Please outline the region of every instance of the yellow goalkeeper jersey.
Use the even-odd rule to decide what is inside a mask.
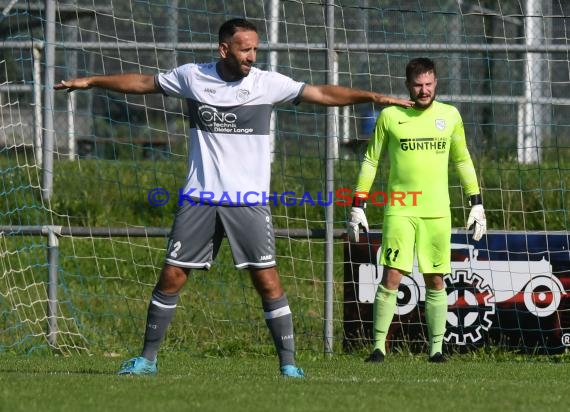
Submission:
[[[385,194],[385,214],[424,217],[444,217],[450,215],[450,205],[448,179],[448,167],[450,159],[457,169],[463,189],[467,196],[480,193],[475,170],[466,143],[463,121],[457,109],[451,105],[435,101],[425,110],[392,106],[384,109],[378,118],[373,136],[367,148],[357,181],[355,191],[369,193],[383,154],[387,151],[390,163],[388,188]]]

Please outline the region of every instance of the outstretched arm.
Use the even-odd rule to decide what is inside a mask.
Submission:
[[[95,87],[123,93],[137,94],[158,93],[162,91],[155,83],[154,76],[141,74],[131,73],[133,74],[122,74],[103,76],[96,76],[77,78],[68,80],[64,80],[54,86],[54,90],[66,90],[69,92],[76,90],[83,90]]]
[[[304,89],[300,97],[303,102],[319,104],[327,106],[343,106],[352,104],[367,103],[371,102],[383,105],[397,105],[405,107],[412,107],[414,102],[406,99],[402,99],[384,95],[374,92],[333,85],[311,85],[307,84]]]

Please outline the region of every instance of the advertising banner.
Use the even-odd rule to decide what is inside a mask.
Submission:
[[[448,299],[447,328],[444,341],[446,350],[460,352],[489,345],[494,345],[527,353],[560,353],[570,346],[570,267],[569,236],[567,232],[544,233],[526,232],[491,232],[479,242],[473,242],[466,232],[453,232],[452,237],[451,272],[444,277]],[[346,350],[372,343],[372,309],[377,286],[381,282],[383,269],[378,260],[382,250],[381,233],[372,232],[358,243],[345,242],[344,299],[344,346]],[[424,351],[427,347],[427,331],[424,317],[425,283],[416,263],[411,274],[403,278],[398,293],[397,307],[388,338],[388,351],[403,345],[411,351]]]

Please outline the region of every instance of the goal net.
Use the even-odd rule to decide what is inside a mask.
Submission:
[[[438,65],[439,99],[454,104],[463,115],[468,141],[478,174],[492,234],[474,246],[462,230],[468,212],[457,176],[450,170],[454,239],[454,272],[447,277],[450,308],[446,341],[450,349],[496,343],[527,350],[563,351],[568,319],[567,289],[568,249],[563,240],[545,235],[565,236],[568,229],[568,47],[566,37],[569,6],[562,1],[374,1],[231,1],[221,2],[171,1],[70,1],[0,1],[0,205],[0,350],[21,353],[55,350],[65,353],[101,353],[122,356],[140,351],[149,299],[163,264],[167,237],[186,177],[189,126],[184,101],[159,95],[126,95],[99,89],[70,93],[51,91],[54,82],[78,76],[134,72],[154,75],[182,64],[217,61],[218,26],[229,18],[245,16],[258,26],[261,42],[256,65],[311,84],[333,83],[405,97],[405,66],[410,57],[431,56]],[[272,123],[272,192],[278,195],[272,209],[277,236],[278,267],[293,313],[299,353],[322,353],[324,342],[334,342],[334,350],[368,348],[371,336],[371,298],[380,279],[376,256],[381,244],[383,207],[367,208],[372,234],[358,245],[349,245],[343,235],[348,208],[340,204],[336,190],[353,188],[364,149],[381,106],[357,105],[330,111],[318,105],[276,106]],[[236,271],[226,240],[210,272],[192,271],[162,349],[222,355],[274,353],[260,302],[245,271]],[[401,288],[390,346],[423,350],[426,344],[421,281],[412,275]],[[333,213],[333,258],[327,258],[327,213]],[[382,191],[388,180],[383,162],[373,188]],[[511,248],[515,233],[527,247]],[[536,247],[528,239],[544,234]],[[327,193],[331,178],[336,192]],[[519,276],[535,283],[521,285]],[[332,198],[333,208],[322,206]]]

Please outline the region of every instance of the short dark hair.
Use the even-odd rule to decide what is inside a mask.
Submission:
[[[245,19],[241,18],[234,18],[223,23],[219,30],[219,43],[226,42],[239,30],[253,31],[257,33],[257,27],[251,22]]]
[[[426,73],[432,71],[435,77],[437,77],[436,69],[434,61],[428,58],[424,57],[419,57],[421,58],[416,58],[409,61],[406,67],[406,81],[410,82],[413,78],[421,74]]]

